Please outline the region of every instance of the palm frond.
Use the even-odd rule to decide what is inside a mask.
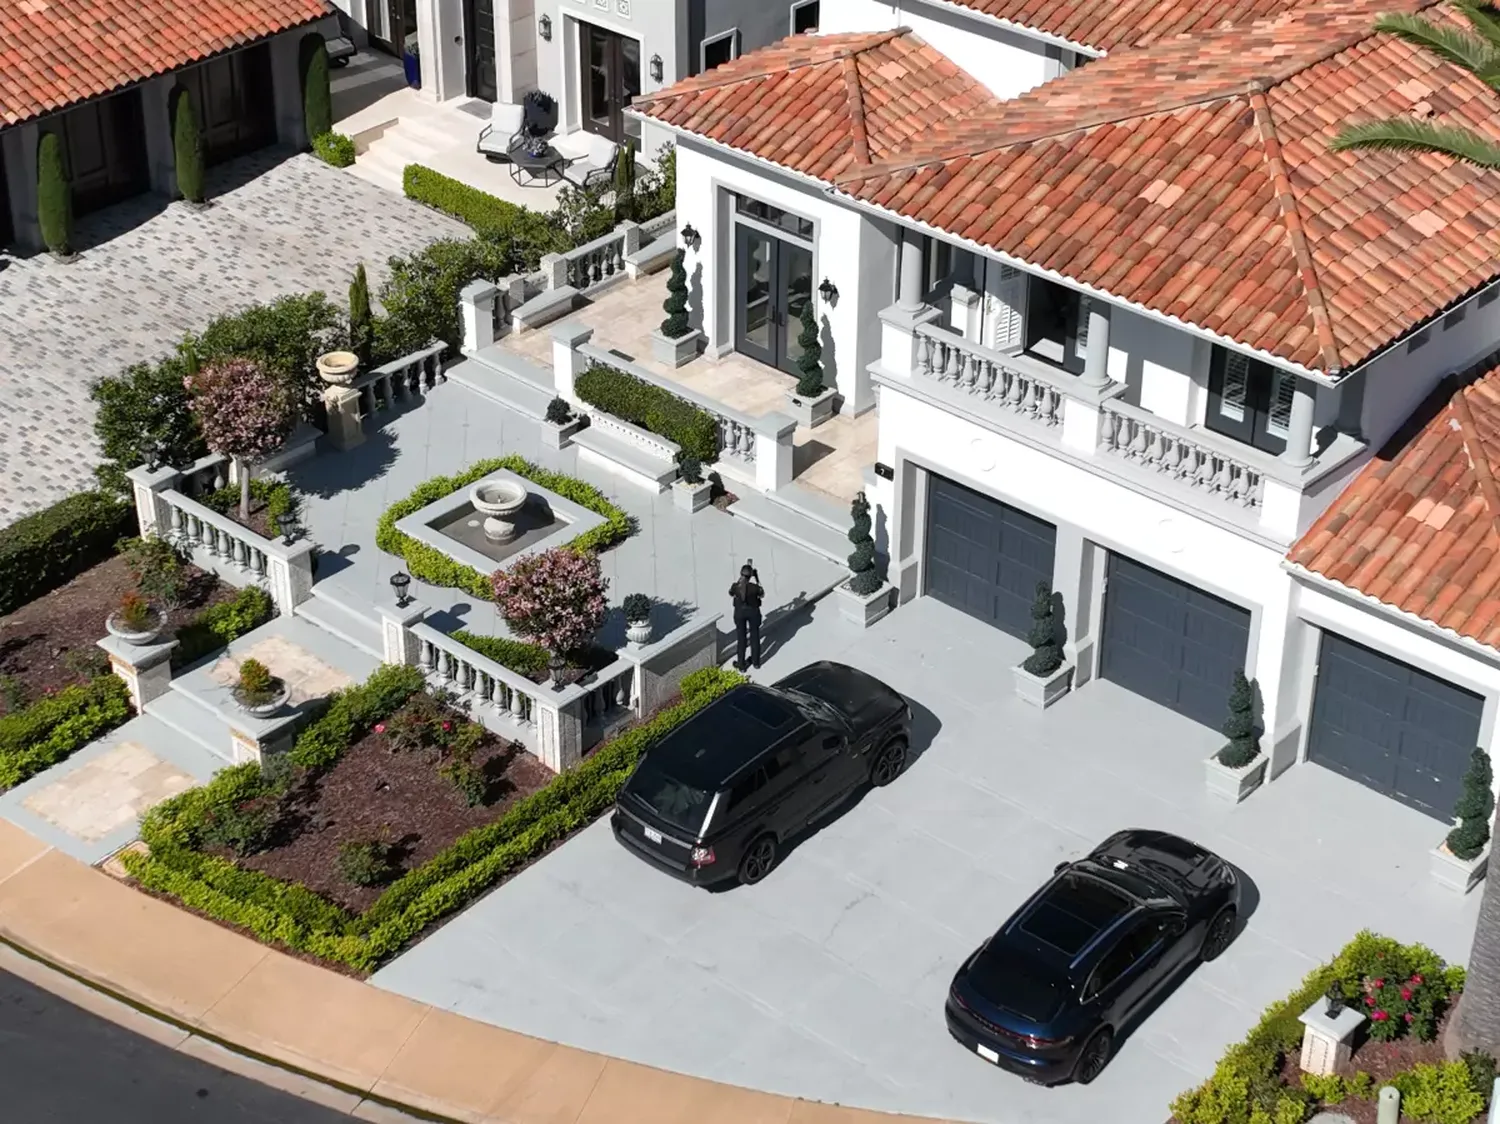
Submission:
[[[1493,3],[1471,0],[1456,0],[1455,6],[1464,16],[1476,32],[1496,51],[1500,53],[1500,11]]]
[[[1436,124],[1411,118],[1390,118],[1346,126],[1328,145],[1332,151],[1367,149],[1415,152],[1436,152],[1484,169],[1500,169],[1500,146],[1470,129]]]
[[[1376,29],[1395,36],[1429,51],[1475,74],[1500,69],[1500,43],[1491,43],[1483,33],[1439,25],[1418,15],[1397,12],[1383,15],[1376,21]]]

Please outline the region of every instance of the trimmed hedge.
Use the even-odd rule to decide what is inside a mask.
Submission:
[[[382,551],[403,558],[412,577],[428,584],[459,589],[475,597],[491,602],[494,596],[489,575],[461,563],[396,529],[398,520],[497,471],[505,469],[604,517],[607,522],[572,539],[568,545],[578,552],[598,552],[626,538],[634,528],[632,519],[592,486],[576,478],[548,471],[516,455],[481,460],[458,475],[427,480],[406,498],[389,508],[377,522],[376,545]]]
[[[300,734],[290,753],[291,762],[304,768],[316,769],[330,767],[370,726],[394,713],[426,685],[421,669],[412,666],[382,665],[363,683],[331,695],[326,713]]]
[[[264,505],[267,522],[267,530],[272,537],[279,537],[283,531],[279,521],[295,510],[298,505],[297,496],[291,485],[283,481],[261,478],[250,480],[250,496],[253,501]],[[238,507],[241,497],[239,484],[229,484],[204,496],[199,501],[220,514],[228,515]]]
[[[114,674],[103,674],[84,684],[72,685],[35,702],[16,713],[0,717],[0,789],[12,787],[70,756],[90,742],[122,724],[133,715],[126,684]]]
[[[563,252],[571,248],[571,240],[551,220],[547,214],[505,201],[476,188],[419,165],[409,163],[403,171],[403,191],[406,196],[465,223],[484,239],[509,242],[518,267],[528,270],[536,269],[542,254]]]
[[[254,586],[241,589],[231,600],[208,607],[176,632],[177,647],[172,654],[173,668],[186,666],[257,628],[271,618],[274,608],[270,595],[263,589]]]
[[[6,614],[60,586],[96,564],[114,555],[120,539],[136,534],[134,507],[102,491],[77,493],[0,530],[0,615]]]
[[[263,772],[253,764],[222,770],[209,784],[174,797],[148,812],[141,829],[150,853],[127,853],[122,858],[130,874],[148,889],[174,897],[190,908],[253,932],[258,938],[368,973],[435,922],[462,908],[509,872],[534,859],[608,809],[640,757],[661,736],[740,683],[742,675],[712,667],[684,677],[682,702],[603,745],[581,764],[514,805],[494,823],[469,832],[425,864],[394,882],[363,915],[355,916],[301,886],[280,881],[194,850],[195,835],[212,809],[238,804],[269,791]],[[331,762],[332,747],[350,744],[357,732],[394,693],[369,692],[373,680],[338,697],[326,715],[299,738],[293,756]]]
[[[549,670],[549,652],[538,645],[507,638],[477,635],[465,630],[460,630],[450,634],[451,638],[512,671],[528,677],[541,676]]]
[[[582,400],[625,421],[675,442],[685,455],[696,457],[702,464],[717,461],[720,450],[718,421],[711,414],[666,390],[621,370],[595,362],[575,379],[575,391]]]
[[[311,143],[314,153],[327,164],[336,168],[345,168],[355,164],[357,155],[355,143],[352,138],[340,133],[329,131],[314,136]]]

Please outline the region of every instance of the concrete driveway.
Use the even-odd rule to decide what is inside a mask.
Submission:
[[[1012,695],[1010,668],[1024,654],[1021,644],[930,600],[909,604],[867,634],[847,631],[828,604],[773,655],[764,673],[769,679],[817,657],[842,659],[879,675],[908,695],[918,713],[919,760],[889,789],[870,794],[804,842],[759,886],[712,894],[679,884],[622,850],[602,821],[496,891],[375,976],[376,985],[526,1033],[656,1066],[784,1094],[869,1108],[999,1124],[1163,1121],[1170,1098],[1207,1075],[1225,1046],[1244,1035],[1262,1010],[1364,925],[1430,944],[1449,959],[1466,957],[1477,905],[1428,886],[1425,855],[1442,826],[1314,766],[1299,766],[1238,808],[1208,803],[1199,762],[1220,738],[1106,682],[1088,685],[1044,714],[1024,708]],[[1092,1086],[1038,1089],[989,1066],[950,1040],[941,1014],[946,989],[959,962],[1044,880],[1058,861],[1078,856],[1116,830],[1131,825],[1174,829],[1218,850],[1247,875],[1248,926],[1220,961],[1199,968],[1127,1037],[1110,1067]]]

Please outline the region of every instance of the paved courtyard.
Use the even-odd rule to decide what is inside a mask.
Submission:
[[[44,254],[0,261],[0,383],[9,423],[0,434],[0,527],[89,484],[96,458],[88,387],[94,379],[167,353],[186,332],[200,329],[216,315],[282,295],[321,288],[342,302],[353,268],[363,260],[377,284],[389,256],[409,253],[436,239],[467,234],[463,225],[305,156],[271,149],[210,172],[209,194],[215,205],[202,213],[147,195],[79,221],[80,259],[63,265]]]
[[[815,658],[840,658],[887,679],[914,703],[919,758],[894,786],[868,796],[793,850],[765,883],[713,894],[676,883],[617,846],[602,821],[468,910],[373,977],[378,986],[527,1033],[673,1070],[811,1099],[994,1124],[1153,1124],[1166,1118],[1170,1098],[1208,1075],[1222,1050],[1252,1027],[1260,1012],[1364,926],[1430,944],[1449,959],[1465,959],[1479,900],[1441,892],[1427,880],[1426,855],[1441,825],[1313,765],[1298,766],[1241,806],[1209,803],[1199,763],[1219,737],[1108,683],[1091,683],[1043,714],[1013,698],[1010,668],[1022,655],[1021,644],[935,602],[921,599],[863,634],[840,622],[827,601],[765,667],[769,679]],[[964,1052],[945,1032],[942,1001],[957,964],[1066,858],[1075,858],[1116,830],[1137,825],[1173,829],[1218,850],[1246,876],[1249,923],[1222,959],[1194,971],[1122,1044],[1115,1061],[1092,1086],[1045,1089],[1026,1085]]]

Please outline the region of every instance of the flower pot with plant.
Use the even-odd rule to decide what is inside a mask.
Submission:
[[[851,526],[846,536],[854,547],[847,560],[851,576],[834,589],[841,617],[863,628],[869,627],[893,610],[896,591],[880,575],[872,531],[871,506],[862,491],[851,502]]]
[[[267,718],[274,716],[285,704],[289,696],[289,689],[282,680],[274,676],[266,665],[250,657],[240,665],[238,681],[232,689],[232,695],[239,707],[252,717]]]
[[[1493,773],[1489,755],[1477,747],[1472,753],[1469,767],[1463,778],[1463,788],[1454,808],[1455,825],[1441,844],[1430,852],[1430,872],[1435,881],[1446,888],[1462,893],[1468,893],[1485,877],[1490,849],[1490,818],[1494,804],[1492,792]]]
[[[118,607],[107,616],[106,627],[110,635],[131,645],[144,646],[154,643],[162,632],[166,621],[165,614],[136,592],[131,592],[124,595]]]
[[[662,307],[667,316],[651,334],[653,359],[672,368],[680,368],[697,357],[700,333],[692,329],[688,316],[689,291],[685,266],[685,251],[678,249],[672,259],[667,285],[668,294]]]
[[[674,504],[678,509],[693,512],[701,510],[710,504],[712,496],[712,483],[704,478],[700,460],[695,456],[685,452],[678,455],[679,478],[673,483],[673,494]]]
[[[545,446],[560,450],[568,445],[572,436],[587,425],[588,419],[586,415],[576,414],[569,402],[561,397],[554,397],[547,406],[542,427],[543,442]]]
[[[827,386],[822,360],[821,335],[811,296],[803,304],[799,320],[801,330],[797,340],[801,352],[796,362],[799,373],[797,386],[785,396],[790,412],[799,426],[814,428],[829,420],[833,415],[836,390]]]
[[[1269,760],[1260,750],[1255,714],[1256,683],[1237,668],[1230,692],[1228,707],[1229,713],[1221,729],[1229,742],[1205,760],[1206,782],[1210,795],[1235,803],[1242,801],[1263,782]]]
[[[1070,691],[1074,668],[1065,661],[1062,648],[1061,623],[1058,619],[1061,597],[1054,594],[1049,583],[1038,581],[1031,610],[1032,624],[1026,639],[1033,649],[1033,653],[1013,669],[1016,693],[1026,703],[1045,709]]]
[[[632,645],[641,646],[651,643],[653,636],[651,618],[652,600],[648,595],[637,593],[626,596],[623,603],[623,610],[627,625],[627,639]]]

